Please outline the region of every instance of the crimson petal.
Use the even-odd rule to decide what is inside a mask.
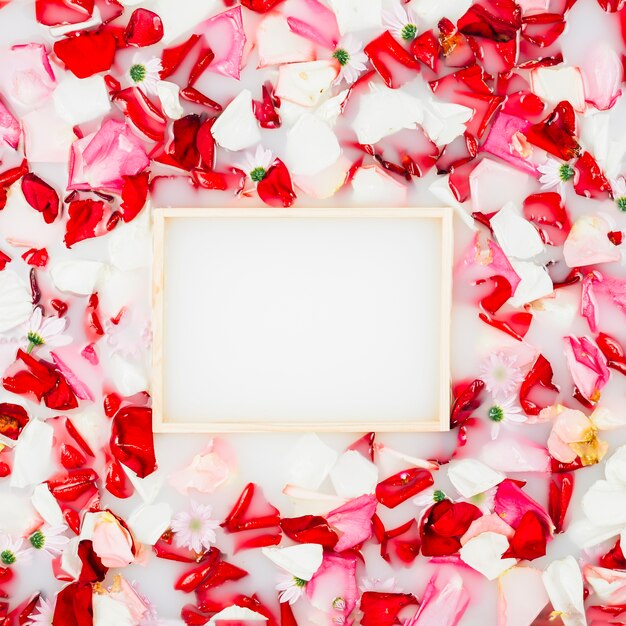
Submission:
[[[552,382],[553,375],[553,371],[549,362],[540,354],[530,370],[522,382],[519,393],[520,403],[525,413],[529,415],[538,415],[543,407],[528,398],[530,394],[536,387],[539,387],[557,392],[559,391],[558,387]]]
[[[44,221],[48,224],[52,223],[57,217],[59,213],[59,198],[57,193],[51,186],[36,175],[32,173],[26,173],[22,179],[21,186],[22,191],[26,200],[31,207],[42,214]]]
[[[118,461],[136,473],[139,478],[144,478],[156,470],[157,466],[156,462],[152,429],[152,410],[146,407],[128,406],[120,409],[113,417],[110,444],[112,453]]]
[[[54,52],[70,71],[78,78],[86,78],[94,74],[108,71],[112,66],[116,50],[116,41],[114,36],[107,32],[84,32],[79,35],[66,38],[54,43]]]
[[[361,626],[394,626],[401,623],[399,615],[404,608],[408,606],[418,606],[418,599],[413,594],[407,593],[384,593],[369,591],[365,591],[362,596],[360,603],[360,609],[363,614],[361,621]]]
[[[432,475],[428,470],[417,468],[410,468],[394,475],[379,483],[376,487],[376,498],[380,503],[389,508],[394,508],[403,502],[429,487],[434,483]]]
[[[163,24],[160,17],[155,13],[149,10],[142,8],[138,8],[132,14],[128,24],[124,33],[124,39],[127,45],[142,47],[153,45],[161,40],[164,34]]]
[[[296,198],[292,185],[292,181],[286,166],[280,159],[276,159],[267,172],[266,176],[258,183],[257,190],[259,196],[264,202],[270,206],[281,207],[288,207],[292,205]]]

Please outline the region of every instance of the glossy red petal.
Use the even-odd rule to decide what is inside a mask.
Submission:
[[[563,204],[560,194],[553,192],[545,192],[528,196],[524,201],[523,206],[524,217],[536,225],[544,242],[549,245],[560,246],[565,242],[571,228],[572,224],[566,208]]]
[[[86,78],[94,74],[108,71],[113,63],[116,51],[116,41],[113,35],[107,32],[84,32],[78,35],[69,37],[54,43],[54,51],[57,56],[64,64],[66,68],[79,78]]]
[[[260,13],[267,13],[284,0],[241,0],[241,4],[248,9],[255,12]]]
[[[461,547],[460,538],[467,530],[472,522],[482,516],[482,512],[475,506],[465,502],[453,503],[448,500],[442,500],[431,507],[421,521],[420,530],[420,535],[422,543],[421,549],[423,556],[445,556],[455,554]]]
[[[527,560],[532,560],[544,556],[546,553],[547,540],[548,534],[538,515],[533,511],[527,511],[522,517],[513,537],[509,539],[509,548],[502,556],[502,558],[515,558]]]
[[[136,473],[140,478],[144,478],[154,472],[157,467],[155,455],[152,428],[152,409],[144,407],[128,406],[120,409],[115,415],[112,422],[110,444],[112,453],[118,461]]]
[[[538,415],[542,408],[550,403],[547,400],[541,405],[529,398],[530,394],[538,388],[559,392],[558,387],[552,382],[553,372],[551,365],[544,356],[540,354],[521,384],[519,395],[520,403],[525,413],[529,415]]]
[[[92,469],[75,469],[54,476],[47,481],[48,488],[54,497],[60,502],[73,502],[85,494],[91,493],[95,491],[95,483],[98,479],[98,474]]]
[[[200,166],[201,159],[196,140],[200,128],[202,124],[202,120],[199,115],[194,114],[190,114],[175,121],[173,125],[173,140],[167,150],[168,153],[179,167],[187,171]]]
[[[52,223],[57,217],[59,213],[59,198],[57,193],[51,186],[36,175],[32,173],[27,173],[22,177],[21,188],[26,200],[31,207],[42,214],[44,221],[48,224]]]
[[[435,71],[440,51],[439,41],[432,30],[428,30],[417,36],[411,43],[410,50],[414,57],[423,63],[432,70]]]
[[[46,267],[49,259],[49,255],[46,248],[39,249],[31,248],[22,255],[22,259],[29,265],[36,267],[42,268]]]
[[[181,64],[200,38],[200,35],[193,34],[189,38],[179,45],[169,48],[164,49],[161,56],[162,68],[160,75],[161,79],[164,80],[173,74]]]
[[[35,14],[37,22],[46,26],[56,26],[83,22],[91,17],[94,9],[94,0],[36,0],[35,5]]]
[[[602,332],[596,337],[596,342],[598,347],[607,360],[608,367],[613,369],[626,376],[626,353],[619,342],[608,334]]]
[[[0,249],[0,271],[4,270],[5,269],[7,264],[11,262],[11,257],[2,251]]]
[[[421,547],[421,539],[417,522],[414,518],[394,529],[385,532],[383,540],[381,542],[381,555],[383,559],[392,563],[399,562],[405,565],[410,565],[418,555]]]
[[[259,123],[262,128],[273,129],[279,128],[281,125],[280,117],[276,109],[280,106],[280,100],[274,96],[273,87],[271,83],[267,82],[262,86],[262,97],[261,101],[253,100],[253,108],[254,114]]]
[[[120,205],[122,218],[124,222],[128,223],[134,219],[144,207],[148,196],[149,186],[149,172],[142,172],[135,175],[122,175],[124,181],[121,194],[122,201]]]
[[[572,105],[566,101],[558,103],[550,115],[541,122],[533,125],[527,130],[526,138],[530,143],[539,147],[565,161],[575,158],[580,154],[581,148],[576,137],[576,119]]]
[[[363,614],[361,621],[361,626],[394,626],[403,623],[400,616],[403,609],[410,606],[418,606],[418,599],[413,594],[407,593],[384,593],[369,591],[362,593],[360,604],[360,609]]]
[[[140,132],[148,139],[155,142],[163,141],[167,124],[167,119],[159,107],[155,104],[137,87],[130,87],[114,94],[112,99],[136,129]]]
[[[159,42],[163,37],[164,33],[163,24],[160,17],[156,13],[144,8],[138,8],[132,14],[124,33],[124,39],[127,45],[142,47],[149,46]]]
[[[69,584],[58,592],[56,600],[52,622],[52,626],[93,626],[92,592],[92,588],[91,584],[82,582],[75,582]]]
[[[134,494],[134,488],[122,466],[116,458],[111,458],[107,464],[105,478],[105,487],[111,494],[120,499],[125,499]]]
[[[564,523],[573,492],[574,486],[574,474],[562,474],[555,476],[550,480],[549,493],[549,506],[548,511],[553,523],[555,527],[555,533],[561,533],[564,529]]]
[[[379,483],[376,487],[376,497],[380,503],[389,508],[394,508],[403,502],[429,487],[435,482],[431,473],[427,470],[419,468],[410,468],[394,475]]]
[[[326,519],[320,516],[306,515],[305,516],[294,518],[283,518],[280,522],[280,526],[287,537],[299,543],[314,543],[322,545],[326,549],[332,549],[337,543],[339,538],[336,532],[331,529]]]
[[[588,198],[599,199],[608,199],[611,194],[611,187],[607,179],[594,158],[590,153],[585,151],[577,160],[574,164],[574,188],[577,194]]]
[[[471,417],[473,411],[480,406],[482,393],[485,387],[485,383],[479,379],[458,384],[453,387],[453,393],[454,401],[452,405],[450,422],[451,428],[458,427]]]
[[[229,532],[238,532],[246,530],[269,528],[280,525],[280,512],[266,500],[261,490],[253,483],[249,483],[244,489],[227,517],[221,525],[224,528]]]
[[[258,183],[257,190],[259,196],[267,205],[275,207],[288,207],[292,205],[296,198],[289,172],[284,164],[280,159],[276,159],[267,172],[266,176]]]
[[[69,248],[76,243],[86,239],[95,237],[104,233],[99,227],[102,223],[104,217],[106,205],[101,201],[95,201],[91,199],[79,200],[71,202],[68,207],[68,220],[66,226],[66,233],[64,239],[65,245]]]
[[[483,0],[471,6],[465,14],[459,18],[457,24],[459,31],[464,34],[493,40],[499,42],[505,42],[515,39],[522,25],[521,10],[518,4],[512,0],[499,0],[495,2],[488,0]]]
[[[412,74],[420,71],[420,63],[412,56],[411,56],[403,46],[395,40],[389,31],[385,31],[383,34],[370,42],[364,47],[364,51],[375,69],[381,77],[387,86],[394,89],[399,87],[412,77]],[[402,68],[412,71],[407,74]]]
[[[0,404],[0,435],[8,438],[12,440],[17,440],[22,430],[30,420],[27,412],[22,406],[10,403],[4,402]]]

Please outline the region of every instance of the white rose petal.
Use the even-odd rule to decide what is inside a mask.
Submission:
[[[102,594],[94,592],[92,598],[93,620],[93,626],[135,626],[136,620],[132,616],[130,609],[125,603],[113,598],[107,594]]]
[[[352,163],[345,156],[340,156],[338,160],[326,169],[313,176],[293,175],[293,180],[294,184],[311,197],[318,199],[324,199],[332,196],[343,186],[345,182]]]
[[[549,600],[542,578],[543,571],[530,567],[513,567],[498,578],[498,613],[502,620],[499,624],[504,624],[508,626],[531,626],[546,605]]]
[[[119,224],[108,237],[108,248],[111,264],[118,269],[124,271],[150,267],[152,252],[152,241],[148,218],[149,214],[147,210],[141,213],[138,217],[128,224]]]
[[[142,391],[146,391],[149,387],[150,381],[146,366],[141,360],[130,356],[124,356],[119,353],[114,353],[110,359],[110,372],[114,386],[124,396],[131,396]]]
[[[207,626],[216,626],[217,623],[231,620],[234,621],[252,621],[267,622],[267,618],[258,613],[253,611],[250,609],[234,605],[224,609],[212,617]]]
[[[448,472],[448,477],[458,492],[465,498],[469,498],[484,492],[500,483],[506,476],[492,469],[478,460],[468,458],[451,463]]]
[[[599,526],[586,519],[572,521],[566,532],[567,537],[580,548],[587,549],[619,536],[623,528],[622,523],[605,526]]]
[[[31,497],[31,503],[37,512],[45,522],[51,526],[60,526],[65,523],[62,511],[53,495],[51,493],[46,483],[43,483],[36,486]]]
[[[435,181],[428,187],[430,193],[445,206],[449,206],[455,209],[456,213],[470,230],[477,231],[478,227],[475,221],[466,208],[456,199],[449,186],[449,175],[435,177]]]
[[[331,85],[338,75],[338,64],[332,60],[320,60],[308,62],[283,64],[278,68],[278,79],[275,92],[277,97],[303,106],[312,107],[318,103],[322,95]]]
[[[0,273],[0,333],[3,333],[24,323],[28,320],[33,311],[32,296],[30,290],[24,281],[22,281],[16,273],[10,270],[6,269]]]
[[[530,73],[531,83],[531,89],[537,96],[550,103],[555,105],[564,100],[569,101],[575,110],[581,112],[585,110],[585,96],[583,80],[579,67],[539,67],[532,69]]]
[[[157,83],[156,90],[157,95],[161,103],[163,111],[168,118],[176,120],[179,119],[184,115],[184,110],[180,102],[179,94],[180,90],[179,86],[175,83],[161,80]]]
[[[338,455],[336,451],[327,445],[313,432],[300,437],[287,457],[287,483],[307,489],[315,490],[319,488],[326,478],[337,459]]]
[[[310,61],[315,58],[315,46],[312,42],[294,33],[290,29],[285,16],[279,13],[270,13],[260,21],[256,33],[259,58],[259,68],[286,63]]]
[[[24,132],[25,152],[29,162],[34,163],[67,163],[72,145],[76,139],[72,125],[60,116],[52,103],[34,110],[21,117]]]
[[[622,597],[622,591],[626,585],[626,571],[610,569],[597,566],[588,566],[584,566],[583,573],[585,579],[593,589],[594,592],[602,602],[610,605],[615,604],[615,593],[619,599]]]
[[[599,480],[594,482],[582,498],[582,507],[585,514],[590,522],[598,526],[610,526],[616,524],[626,524],[626,487],[621,484],[615,484],[605,480]]]
[[[162,502],[150,505],[143,505],[131,513],[127,521],[130,529],[137,540],[142,543],[148,545],[154,545],[170,525],[172,514],[172,510],[169,504]]]
[[[24,428],[14,449],[14,462],[11,477],[11,486],[20,488],[41,483],[49,477],[53,470],[52,459],[53,437],[53,428],[49,424],[33,418]]]
[[[587,215],[577,219],[574,223],[563,246],[563,256],[568,267],[577,267],[617,261],[621,260],[621,253],[618,247],[614,246],[606,235],[612,228],[601,215]]]
[[[355,498],[362,495],[374,493],[378,480],[378,469],[375,464],[365,459],[360,453],[350,450],[341,455],[335,465],[330,472],[331,481],[338,496],[342,498]]]
[[[484,532],[468,540],[461,549],[459,554],[462,561],[485,576],[489,580],[493,580],[508,569],[514,566],[517,561],[515,558],[501,558],[504,553],[509,547],[508,538],[501,534],[492,532]]]
[[[375,165],[361,166],[352,178],[353,199],[356,204],[381,206],[401,206],[405,204],[407,192],[406,186],[395,179],[381,168]]]
[[[158,496],[165,481],[165,476],[162,470],[158,469],[144,478],[140,478],[130,469],[122,464],[122,466],[137,493],[141,497],[143,502],[147,504],[153,504]]]
[[[430,99],[425,104],[422,125],[431,140],[439,147],[449,144],[456,138],[464,133],[466,129],[466,124],[473,115],[473,110],[467,107],[453,103],[441,102]]]
[[[424,119],[424,112],[422,102],[417,98],[399,89],[391,89],[380,87],[360,97],[358,111],[352,123],[352,127],[360,144],[375,144],[383,138],[406,128],[413,129]]]
[[[79,295],[90,295],[94,292],[104,269],[104,264],[96,261],[78,260],[70,260],[68,261],[58,261],[51,268],[50,273],[54,284],[57,289],[62,292],[73,293]]]
[[[82,124],[100,117],[109,112],[111,104],[104,78],[98,75],[82,79],[78,79],[68,72],[62,82],[58,84],[53,94],[53,101],[59,116],[72,126]]]
[[[343,109],[343,106],[349,94],[349,89],[344,89],[336,95],[322,102],[315,110],[315,115],[320,119],[324,121],[331,127],[335,124]]]
[[[514,295],[509,299],[509,303],[514,307],[518,307],[548,295],[552,294],[554,288],[552,281],[545,267],[536,264],[530,261],[521,261],[510,258],[509,260],[515,272],[521,280],[517,287]]]
[[[612,483],[622,485],[626,488],[626,446],[621,446],[615,451],[607,461],[605,467],[605,473],[606,479]]]
[[[296,517],[307,515],[324,515],[330,511],[335,509],[346,503],[347,499],[339,497],[333,494],[323,493],[307,489],[294,485],[286,485],[282,492],[290,499],[293,505],[293,516]]]
[[[257,121],[253,113],[252,96],[250,90],[244,89],[237,95],[223,111],[211,128],[211,132],[218,145],[229,150],[236,151],[249,147],[259,142],[261,137]]]
[[[528,221],[519,215],[512,205],[508,203],[495,215],[491,218],[490,223],[500,246],[507,256],[522,260],[530,259],[544,251],[544,245],[538,232]]]
[[[321,565],[323,558],[323,549],[321,545],[317,544],[308,544],[304,543],[284,548],[268,547],[262,548],[262,553],[275,564],[287,572],[302,580],[309,581],[317,571]]]
[[[78,546],[82,538],[80,537],[73,537],[66,545],[61,555],[61,566],[62,570],[75,580],[78,579],[83,567],[83,563],[78,554]]]
[[[569,556],[563,559],[552,562],[544,572],[543,578],[546,589],[554,610],[559,612],[559,616],[565,626],[587,626],[583,596],[583,581],[579,566],[573,556]]]
[[[309,113],[302,116],[287,133],[285,161],[291,173],[298,175],[311,176],[319,173],[336,162],[340,155],[341,149],[335,134],[327,124],[314,115]]]
[[[348,33],[373,28],[379,28],[381,24],[382,0],[368,0],[364,2],[363,0],[330,0],[331,7],[335,14],[341,35]]]

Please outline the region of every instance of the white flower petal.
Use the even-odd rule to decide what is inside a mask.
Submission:
[[[149,376],[145,364],[140,360],[133,357],[120,354],[117,352],[111,355],[109,372],[113,383],[118,392],[125,396],[130,396],[148,389],[150,384]]]
[[[109,112],[111,104],[104,78],[98,75],[79,79],[68,72],[62,82],[58,84],[53,94],[54,105],[60,117],[72,126],[82,124],[100,117]]]
[[[425,104],[422,125],[431,140],[440,147],[446,145],[465,132],[467,123],[473,115],[473,110],[468,107],[453,103],[437,101],[431,98]]]
[[[501,534],[493,532],[484,532],[479,535],[467,541],[461,549],[459,553],[461,560],[474,569],[482,574],[489,580],[493,580],[508,569],[516,564],[517,560],[514,558],[501,558],[503,553],[508,549],[509,545],[507,537]]]
[[[378,469],[375,464],[365,459],[360,453],[350,450],[341,455],[335,465],[330,472],[331,481],[338,496],[345,498],[355,498],[362,495],[374,493],[378,479]]]
[[[375,144],[383,138],[395,133],[404,128],[413,129],[424,119],[424,112],[422,102],[417,98],[399,89],[390,89],[381,87],[360,97],[358,111],[352,123],[352,127],[360,144]]]
[[[450,188],[449,181],[449,174],[442,176],[437,176],[435,180],[428,188],[430,193],[445,206],[449,206],[455,209],[456,213],[470,230],[477,231],[478,227],[475,221],[468,210],[456,199]]]
[[[368,0],[364,3],[363,0],[330,0],[330,5],[336,16],[340,32],[343,35],[347,33],[373,28],[379,28],[381,24],[382,0]]]
[[[249,147],[259,142],[261,137],[257,121],[253,113],[252,96],[250,90],[244,89],[237,95],[223,111],[211,128],[211,132],[218,145],[229,150],[236,151]]]
[[[337,451],[325,444],[315,433],[310,433],[299,438],[288,455],[286,461],[288,469],[286,479],[288,483],[307,489],[317,490],[325,480],[338,457]]]
[[[572,555],[563,559],[552,562],[544,572],[543,578],[546,589],[554,610],[560,612],[559,616],[565,626],[587,626],[583,596],[583,582],[580,568]]]
[[[61,568],[66,573],[74,580],[78,579],[83,567],[83,563],[81,559],[78,555],[78,547],[82,537],[78,536],[79,537],[73,537],[65,547],[61,555]]]
[[[453,485],[463,497],[468,498],[484,492],[500,483],[506,476],[492,469],[478,460],[468,458],[452,462],[449,467],[448,476]]]
[[[130,480],[137,493],[142,499],[144,503],[149,504],[154,503],[158,496],[165,481],[166,477],[162,470],[158,469],[145,478],[140,478],[130,469],[123,465],[123,469]]]
[[[520,215],[513,207],[521,206],[526,197],[533,191],[534,180],[525,172],[490,158],[485,158],[470,173],[469,180],[472,208],[483,213],[492,213],[501,210],[493,219],[504,228],[510,223],[512,230],[518,225],[520,220],[526,223],[519,235],[528,237],[529,241],[522,241],[516,250],[523,251],[530,245],[528,255],[532,256],[543,249],[543,243],[536,229]],[[517,258],[527,258],[525,255]],[[504,211],[502,216],[497,218]],[[498,184],[493,183],[497,180]]]
[[[294,184],[311,197],[318,199],[324,199],[333,196],[344,184],[349,171],[352,164],[349,159],[344,156],[340,156],[338,160],[330,166],[317,174],[312,176],[294,175],[292,177]]]
[[[258,613],[253,611],[250,609],[233,605],[219,612],[212,617],[207,626],[216,626],[217,622],[242,621],[248,622],[250,621],[267,622],[267,618]]]
[[[349,94],[349,89],[344,89],[334,96],[321,103],[315,110],[315,115],[320,119],[324,121],[331,127],[335,124],[343,109],[343,106]]]
[[[104,264],[99,262],[75,259],[77,260],[58,261],[51,267],[50,272],[54,285],[59,291],[73,293],[79,295],[89,295],[96,291],[96,287],[104,269]]]
[[[184,110],[180,102],[179,94],[180,88],[176,83],[162,80],[157,83],[156,89],[156,93],[161,103],[163,111],[168,118],[176,120],[179,119],[184,115]]]
[[[67,163],[72,145],[76,139],[72,125],[60,116],[51,103],[28,113],[21,118],[24,134],[25,153],[30,163]]]
[[[318,103],[323,93],[327,91],[339,74],[338,64],[333,60],[319,60],[309,62],[284,64],[279,67],[278,79],[275,92],[277,97],[303,106],[312,107]]]
[[[544,245],[537,230],[515,210],[512,204],[508,203],[495,215],[491,218],[490,223],[500,246],[507,256],[522,260],[530,259],[544,251]]]
[[[129,224],[119,224],[108,237],[108,251],[111,264],[118,269],[124,271],[150,267],[152,248],[152,241],[149,220],[149,212],[145,210]]]
[[[161,502],[150,505],[142,505],[130,514],[127,521],[128,525],[134,536],[140,542],[147,545],[154,545],[169,526],[172,516],[172,510],[169,504]]]
[[[93,620],[93,626],[134,626],[137,622],[133,618],[129,606],[107,594],[103,594],[94,592],[92,598]]]
[[[312,42],[294,33],[290,29],[285,16],[279,13],[270,13],[260,21],[256,33],[256,38],[259,57],[259,68],[286,63],[310,61],[315,60],[315,46]]]
[[[564,100],[569,101],[576,111],[581,112],[585,110],[585,95],[582,75],[578,67],[561,66],[556,68],[552,67],[539,67],[532,69],[530,73],[531,83],[531,89],[537,96],[550,103],[555,105]]]
[[[62,526],[65,522],[62,511],[54,497],[45,482],[36,486],[31,497],[31,502],[33,506],[42,519],[51,526]]]
[[[0,273],[0,333],[3,333],[26,322],[33,312],[32,297],[30,290],[24,281],[23,282],[15,272],[6,269]]]
[[[606,235],[612,228],[601,215],[587,215],[579,218],[575,221],[563,246],[563,256],[568,267],[578,267],[596,264],[619,261],[621,257],[621,253],[618,247],[612,244]]]
[[[375,165],[361,166],[352,178],[353,200],[357,205],[373,206],[401,206],[406,203],[407,187],[382,169]]]
[[[20,488],[41,483],[49,477],[53,470],[52,459],[53,437],[53,428],[49,424],[33,418],[24,428],[14,449],[14,462],[11,477],[11,486]]]
[[[515,272],[520,277],[520,282],[517,287],[514,295],[510,298],[509,302],[513,307],[518,307],[553,293],[553,283],[545,267],[536,264],[530,261],[521,261],[510,258],[509,260]]]
[[[473,2],[473,0],[437,0],[437,3],[430,0],[415,0],[410,4],[411,8],[419,19],[420,25],[426,29],[432,26],[436,26],[441,18],[446,17],[454,23],[464,14]]]
[[[530,567],[513,567],[498,579],[498,605],[499,625],[512,626],[531,626],[546,605],[549,600],[542,578],[543,571]]]
[[[285,162],[291,173],[298,175],[311,176],[319,173],[336,162],[340,155],[341,149],[338,141],[334,133],[328,125],[313,114],[309,113],[302,116],[287,133],[286,143]]]
[[[276,565],[292,575],[302,580],[309,581],[320,567],[323,559],[323,549],[321,545],[317,544],[308,544],[304,543],[282,548],[270,547],[262,548],[262,553]]]
[[[599,526],[586,519],[572,521],[567,529],[566,534],[569,539],[575,544],[581,548],[587,549],[612,539],[620,535],[623,528],[623,524],[614,524],[610,526]]]
[[[611,526],[617,524],[626,524],[626,486],[609,482],[605,480],[599,480],[594,482],[582,498],[582,508],[589,521],[598,526]]]
[[[605,467],[605,475],[607,480],[612,483],[618,485],[622,485],[626,490],[626,446],[622,446],[617,449],[607,461]]]

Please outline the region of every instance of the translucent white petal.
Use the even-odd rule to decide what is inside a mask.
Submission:
[[[453,461],[450,465],[448,471],[448,477],[456,489],[463,497],[468,498],[484,492],[500,483],[506,476],[492,469],[478,460],[468,458],[457,461]]]
[[[623,485],[626,489],[626,446],[621,446],[615,451],[607,461],[605,467],[605,475],[608,481],[613,483]]]
[[[465,132],[466,128],[466,124],[473,115],[473,110],[467,107],[458,104],[446,102],[441,102],[431,99],[425,103],[422,125],[431,140],[436,143],[439,147],[446,145]]]
[[[236,151],[249,147],[259,142],[261,137],[257,121],[253,113],[252,96],[250,90],[244,89],[228,104],[212,127],[211,132],[218,145],[229,150]]]
[[[594,482],[582,498],[582,508],[589,521],[600,527],[609,526],[616,524],[626,524],[626,486],[618,483],[617,484],[603,480],[599,480]]]
[[[331,481],[338,496],[345,498],[354,498],[366,494],[374,493],[378,479],[378,470],[375,464],[366,459],[359,453],[355,451],[346,451],[338,460],[330,472]]]
[[[288,455],[286,460],[287,466],[286,481],[290,484],[313,490],[318,489],[325,480],[336,461],[338,456],[337,452],[322,441],[316,434],[310,433],[299,438]]]
[[[53,94],[53,101],[59,116],[72,126],[84,123],[100,117],[109,112],[111,104],[108,92],[103,77],[99,75],[79,79],[68,72],[62,81],[57,86]]]
[[[579,267],[588,265],[618,261],[621,259],[621,253],[618,247],[612,244],[606,234],[613,229],[601,215],[587,215],[577,219],[573,225],[563,247],[563,254],[566,264],[570,267]]]
[[[240,621],[251,622],[249,621],[267,622],[267,618],[258,613],[253,611],[250,609],[234,605],[224,609],[212,617],[207,626],[216,626],[217,622],[222,622],[222,623],[231,621],[235,622]]]
[[[543,583],[541,570],[530,567],[513,567],[498,579],[498,626],[530,626],[548,602],[548,596]]]
[[[127,520],[128,525],[134,536],[138,541],[147,545],[154,545],[162,534],[169,527],[172,515],[172,510],[169,504],[161,502],[150,505],[142,505],[130,514]]]
[[[90,295],[96,291],[96,287],[102,275],[105,265],[99,262],[75,259],[75,260],[59,261],[52,265],[50,272],[54,285],[59,291],[73,293],[79,295]]]
[[[375,165],[361,166],[355,174],[352,180],[353,196],[353,201],[358,205],[373,206],[400,206],[404,205],[406,201],[407,189],[405,185],[395,179],[381,168]]]
[[[278,97],[300,105],[310,107],[315,106],[337,77],[339,72],[337,63],[332,60],[319,60],[309,62],[284,64],[279,67],[279,74],[275,92]]]
[[[516,289],[515,293],[509,300],[510,304],[515,307],[519,307],[525,304],[551,294],[553,291],[553,283],[545,267],[536,264],[530,261],[521,261],[514,259],[509,259],[514,270],[521,280]]]
[[[623,528],[623,524],[614,524],[610,526],[599,526],[586,519],[572,521],[566,531],[567,537],[575,544],[581,548],[590,548],[619,536]]]
[[[303,115],[287,133],[285,159],[285,163],[292,174],[297,175],[311,176],[319,173],[336,162],[340,155],[341,149],[338,141],[332,129],[315,115],[309,113]]]
[[[507,256],[522,260],[530,259],[544,251],[544,245],[538,232],[533,226],[517,212],[513,205],[509,203],[502,208],[490,221],[492,228],[500,246]]]
[[[259,57],[259,68],[286,63],[310,61],[315,60],[315,46],[312,42],[292,32],[284,15],[277,13],[269,13],[259,24],[256,34],[257,45]]]
[[[0,333],[3,333],[24,323],[29,319],[33,311],[32,302],[32,296],[28,287],[19,277],[16,273],[8,269],[0,272]]]
[[[579,113],[585,110],[585,95],[582,76],[579,68],[563,66],[558,68],[550,67],[537,67],[530,71],[531,83],[531,90],[542,99],[554,105],[564,100],[568,100]]]
[[[125,603],[113,598],[107,594],[94,593],[92,598],[93,620],[93,626],[133,626],[137,623],[132,617],[130,609]]]
[[[501,558],[503,553],[508,549],[509,545],[508,539],[502,534],[491,532],[484,532],[468,541],[461,549],[459,554],[462,561],[485,576],[488,580],[493,580],[508,569],[516,564],[516,559],[512,558]]]
[[[282,548],[270,547],[262,549],[263,554],[279,567],[296,577],[306,581],[310,580],[321,565],[323,558],[323,549],[321,545],[317,544],[308,544],[304,543]]]
[[[63,118],[51,103],[28,113],[21,118],[24,133],[25,145],[25,153],[30,163],[61,163],[66,164],[71,147],[76,139],[72,125]]]
[[[333,196],[344,184],[349,171],[352,164],[349,159],[342,155],[339,159],[327,168],[320,172],[312,176],[295,175],[292,177],[294,184],[308,195],[317,199],[324,199]]]
[[[156,92],[161,103],[163,111],[170,119],[180,119],[184,114],[184,110],[180,102],[179,94],[180,88],[176,83],[167,81],[160,81],[157,83]]]
[[[140,392],[145,391],[149,388],[150,382],[146,366],[142,360],[129,356],[125,356],[119,353],[115,353],[111,356],[109,372],[112,378],[113,383],[118,392],[125,396],[131,396]]]
[[[151,262],[152,242],[149,220],[149,211],[145,210],[129,224],[119,224],[108,237],[108,247],[109,257],[112,265],[120,270],[125,271],[149,267]]]
[[[373,28],[381,27],[382,0],[367,0],[367,3],[362,0],[330,0],[330,5],[336,16],[340,32],[343,35],[347,33]]]
[[[53,438],[53,428],[49,424],[33,418],[24,428],[14,449],[14,462],[11,477],[11,486],[19,488],[39,484],[48,478],[53,472],[52,456]]]
[[[42,519],[51,526],[59,526],[65,523],[62,511],[54,497],[45,482],[36,486],[31,497],[31,502],[33,506]]]
[[[558,611],[565,626],[587,626],[583,597],[583,582],[580,569],[574,557],[569,555],[568,557],[552,562],[544,572],[543,579],[549,597],[555,611]]]

